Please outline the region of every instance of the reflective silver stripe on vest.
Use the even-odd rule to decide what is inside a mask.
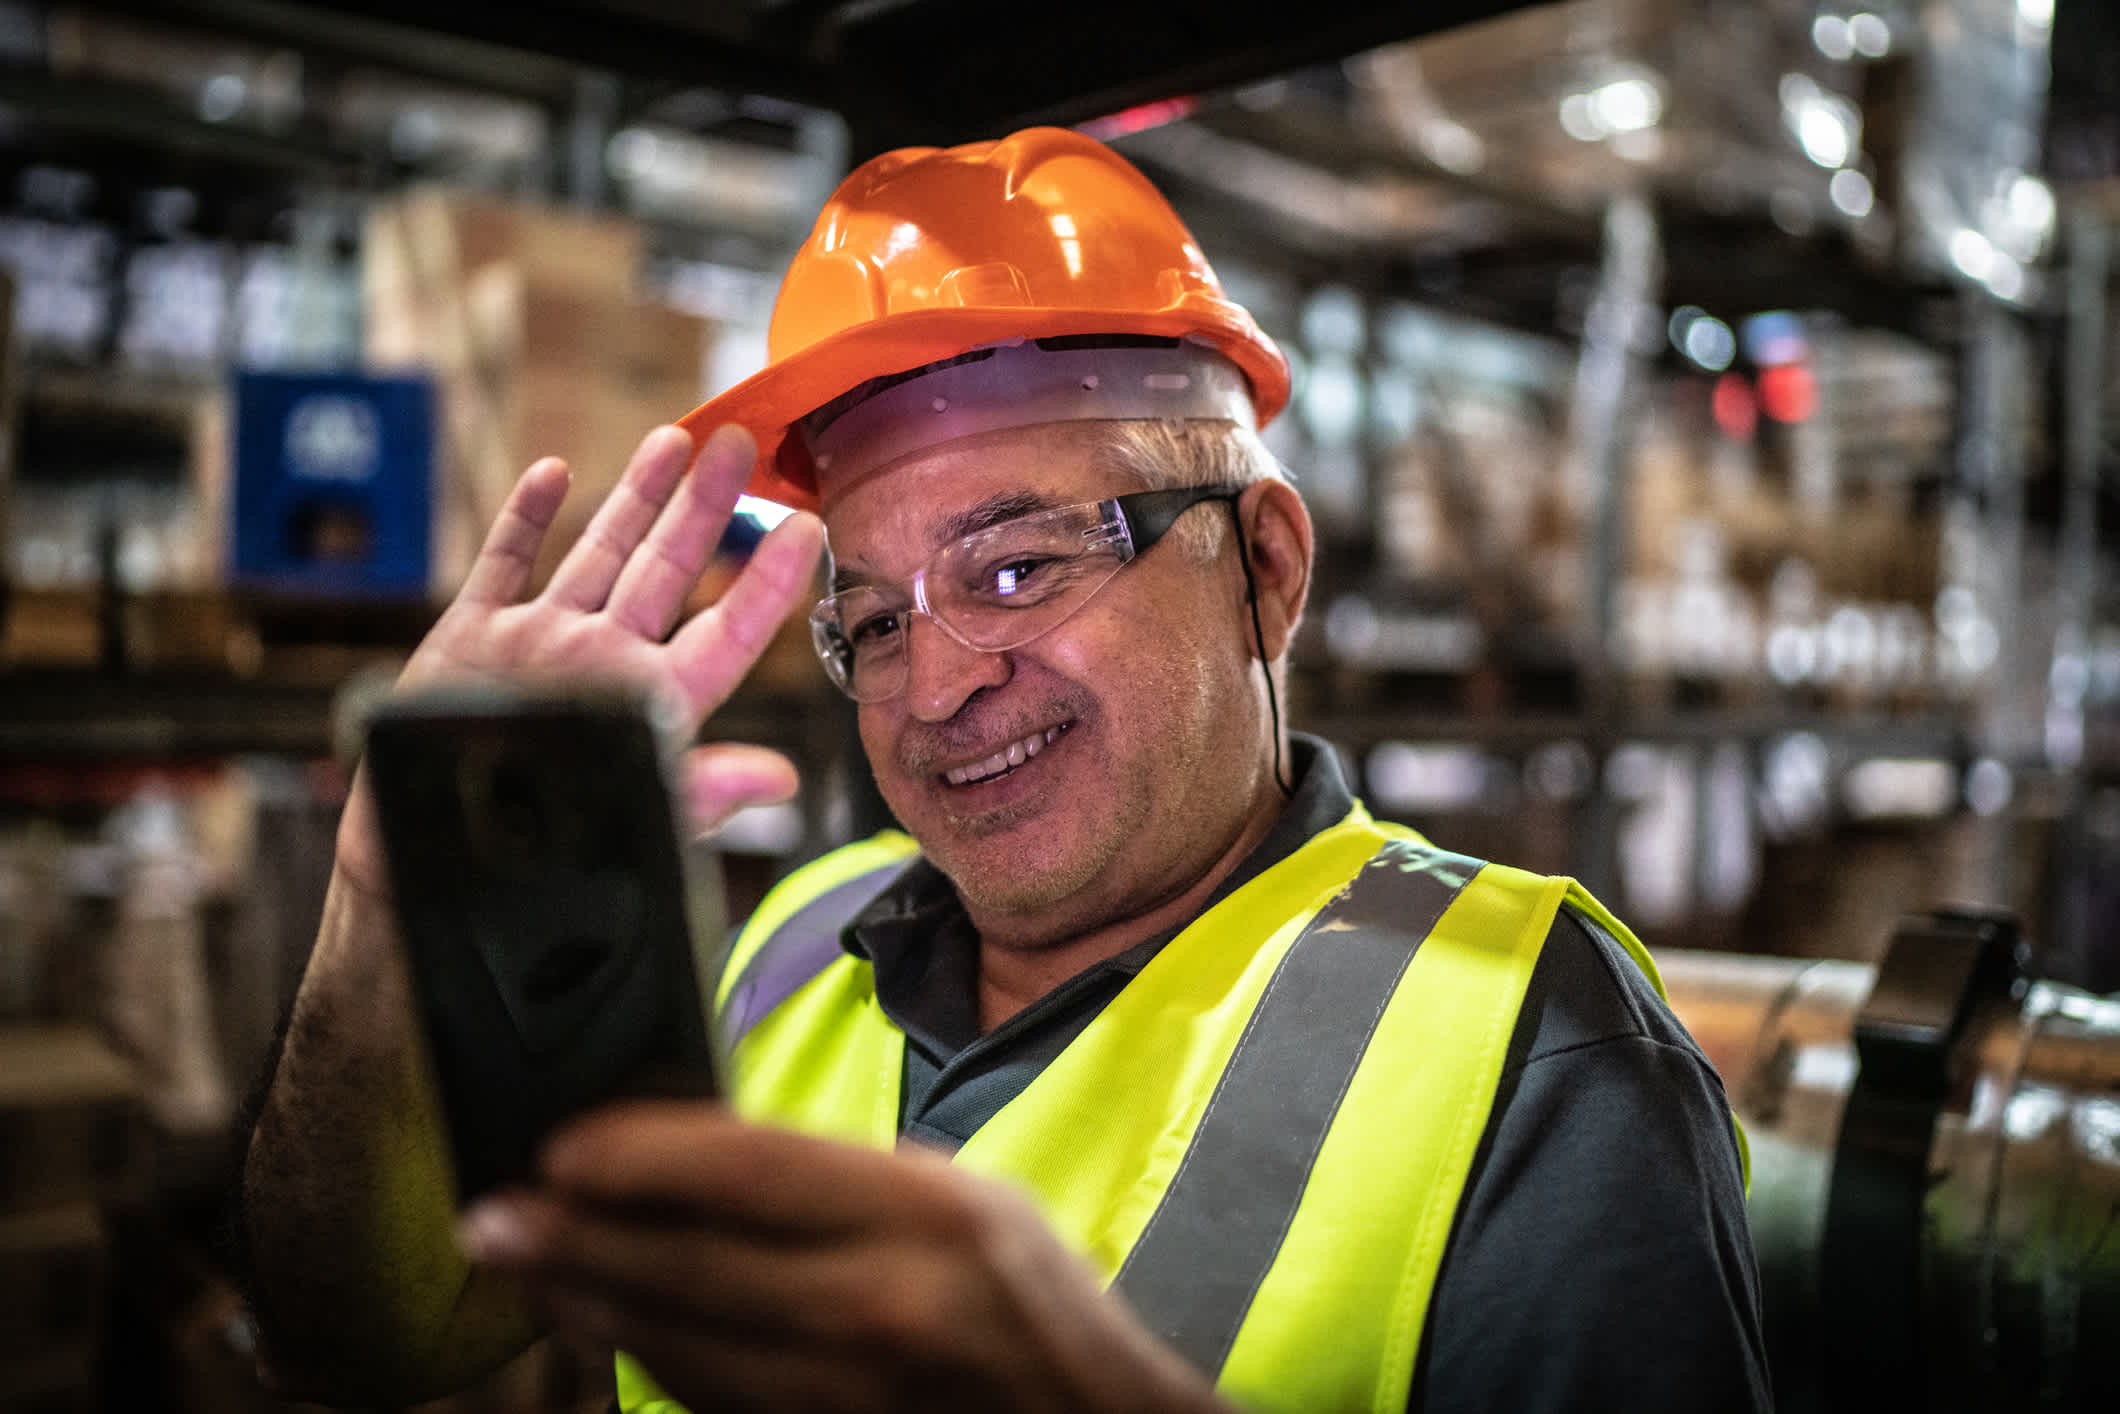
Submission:
[[[843,927],[906,867],[908,859],[897,859],[840,883],[796,910],[750,958],[732,989],[720,1015],[724,1046],[733,1047],[761,1019],[845,953],[840,940]]]
[[[1218,1375],[1303,1196],[1315,1158],[1384,1010],[1413,954],[1482,863],[1409,840],[1387,842],[1288,948],[1246,1026],[1169,1187],[1114,1282],[1148,1326],[1209,1376]]]

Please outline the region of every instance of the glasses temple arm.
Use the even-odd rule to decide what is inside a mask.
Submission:
[[[1239,554],[1239,561],[1245,580],[1251,623],[1268,694],[1274,757],[1274,779],[1284,798],[1292,798],[1294,791],[1285,771],[1282,746],[1282,724],[1272,665],[1265,648],[1256,587],[1249,563],[1248,542],[1242,525],[1241,510],[1236,496],[1232,495],[1225,498],[1230,508]]]

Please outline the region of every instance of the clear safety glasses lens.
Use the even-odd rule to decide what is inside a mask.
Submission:
[[[1070,618],[1128,561],[1149,549],[1191,504],[1234,496],[1239,488],[1216,486],[1140,493],[1034,513],[982,530],[941,548],[905,586],[859,586],[822,600],[809,617],[813,643],[834,684],[859,703],[885,700],[905,689],[910,615],[923,613],[962,645],[978,651],[1001,652],[1027,644]]]

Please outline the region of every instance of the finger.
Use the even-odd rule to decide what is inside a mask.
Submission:
[[[722,703],[770,643],[779,626],[814,587],[816,570],[825,543],[822,523],[812,515],[798,513],[781,522],[757,545],[744,569],[720,600],[685,624],[670,643],[678,678],[702,710]]]
[[[1092,1403],[1053,1381],[1066,1372],[1044,1364],[1056,1339],[1108,1336],[1116,1313],[1086,1271],[1041,1269],[1006,1275],[990,1270],[977,1251],[945,1252],[919,1240],[792,1247],[716,1240],[607,1222],[591,1211],[564,1215],[543,1262],[511,1273],[534,1307],[570,1334],[628,1351],[692,1408],[727,1408],[724,1391],[766,1390],[821,1370],[855,1370],[878,1382],[872,1396],[917,1380],[917,1402],[864,1400],[855,1407],[1034,1409],[1162,1407],[1136,1398]],[[727,1364],[727,1351],[746,1351],[751,1363]],[[1059,1300],[1046,1301],[1040,1289],[1057,1280]],[[770,1408],[796,1407],[783,1394]],[[1037,1292],[1027,1306],[1017,1293]]]
[[[723,825],[737,810],[750,806],[775,804],[792,798],[800,787],[796,767],[782,754],[764,747],[734,743],[713,743],[688,750],[683,763],[683,785],[688,818],[695,833],[707,834]]]
[[[844,1233],[913,1220],[934,1227],[969,1215],[951,1201],[956,1175],[934,1157],[869,1150],[741,1121],[719,1104],[644,1101],[602,1107],[565,1126],[545,1149],[540,1173],[557,1192],[573,1200],[617,1206],[674,1207],[714,1213],[723,1222],[749,1224],[762,1230],[803,1237]]]
[[[563,558],[544,594],[554,603],[591,613],[603,608],[618,577],[674,490],[692,456],[690,436],[674,425],[655,428],[642,439],[617,484],[589,520],[580,537]]]
[[[860,1338],[864,1295],[877,1289],[877,1263],[887,1252],[924,1266],[931,1261],[909,1243],[887,1248],[874,1243],[849,1244],[839,1239],[803,1245],[716,1226],[710,1213],[601,1209],[567,1202],[543,1192],[521,1192],[483,1202],[463,1219],[464,1248],[474,1259],[530,1287],[567,1287],[610,1303],[661,1308],[693,1327],[740,1331],[776,1340],[841,1341]],[[869,1323],[883,1324],[888,1314],[867,1316]]]
[[[606,611],[640,635],[660,641],[677,621],[690,590],[716,548],[756,459],[756,443],[746,430],[730,424],[717,429],[706,441],[673,495],[657,517],[639,551],[627,561],[610,596]]]
[[[517,601],[522,594],[543,539],[565,497],[569,482],[569,470],[561,459],[548,457],[533,463],[516,482],[486,536],[456,599],[460,603],[503,607]]]
[[[842,1352],[761,1343],[753,1337],[716,1332],[676,1319],[663,1307],[614,1300],[609,1294],[560,1283],[538,1283],[526,1292],[534,1310],[556,1329],[580,1340],[625,1351],[654,1378],[663,1391],[686,1407],[726,1412],[881,1407],[870,1388],[877,1375],[864,1363],[847,1360]]]

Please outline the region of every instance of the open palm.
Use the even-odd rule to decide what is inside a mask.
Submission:
[[[686,598],[717,544],[755,459],[755,443],[741,427],[722,427],[696,451],[686,432],[663,426],[644,437],[621,478],[540,592],[524,597],[534,560],[568,489],[568,470],[557,458],[541,459],[523,474],[492,525],[462,588],[412,655],[397,685],[402,690],[469,678],[620,682],[656,696],[692,731],[733,692],[808,587],[822,544],[822,525],[811,515],[792,516],[763,539],[741,574],[717,603],[681,622]],[[685,790],[694,825],[707,829],[742,804],[785,798],[796,787],[793,767],[777,754],[754,746],[716,745],[696,748],[686,761]],[[357,788],[340,841],[340,864],[370,883],[380,882],[379,858],[363,789]]]

